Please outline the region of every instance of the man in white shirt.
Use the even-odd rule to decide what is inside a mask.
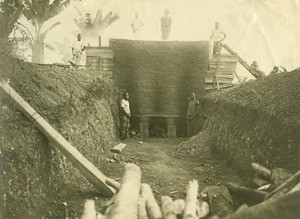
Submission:
[[[121,139],[125,140],[128,137],[130,129],[130,120],[131,114],[130,109],[129,98],[129,94],[127,93],[123,93],[123,99],[121,100],[120,107],[121,105],[120,114],[120,129]]]
[[[135,13],[135,17],[131,25],[133,33],[135,37],[135,41],[136,40],[140,39],[140,32],[142,31],[140,31],[143,25],[143,23],[139,18],[138,13]]]
[[[72,52],[73,56],[71,62],[70,60],[71,64],[79,65],[80,63],[81,58],[82,54],[82,53],[85,49],[85,47],[82,42],[81,39],[81,34],[78,34],[77,37],[77,41],[74,41],[73,45],[72,43]]]
[[[226,33],[223,32],[221,28],[219,28],[219,22],[215,22],[215,27],[212,31],[211,35],[210,36],[210,40],[214,41],[213,42],[213,54],[220,54],[220,53],[222,46],[221,42],[226,38]]]

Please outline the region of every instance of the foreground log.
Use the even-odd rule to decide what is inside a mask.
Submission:
[[[137,219],[137,209],[139,197],[141,182],[141,171],[139,167],[137,165],[133,164],[126,164],[125,167],[125,171],[123,175],[119,192],[116,195],[115,200],[110,213],[110,218],[115,219]]]
[[[217,215],[221,217],[223,217],[229,214],[234,212],[234,209],[233,202],[229,193],[228,189],[224,186],[207,186],[203,191],[202,189],[201,194],[207,194],[208,204],[209,202],[210,211],[212,215]]]
[[[183,219],[196,219],[197,217],[197,202],[198,188],[199,186],[197,180],[191,180],[193,181],[189,181],[187,188],[186,202],[183,215]]]
[[[300,191],[300,183],[297,184],[297,185],[290,190],[287,194],[294,193],[292,192]]]
[[[171,197],[167,196],[162,196],[161,199],[162,204],[162,208],[163,218],[166,219],[177,219],[177,218],[175,207],[173,203],[173,201]]]
[[[142,196],[146,199],[146,207],[148,214],[149,218],[152,219],[160,219],[162,218],[162,214],[160,210],[160,208],[154,197],[154,196],[150,187],[148,184],[143,183],[141,186],[141,192]]]
[[[266,185],[270,183],[270,182],[267,181],[263,179],[257,177],[257,179],[256,177],[253,181],[253,183],[260,187]]]
[[[255,171],[255,172],[266,179],[270,180],[271,178],[271,170],[257,163],[253,162],[251,165],[252,167]]]
[[[108,178],[105,180],[105,183],[113,188],[117,191],[119,191],[120,187],[120,183],[112,179]]]
[[[96,212],[95,208],[95,204],[94,200],[90,199],[87,199],[84,204],[84,207],[83,212],[81,216],[81,219],[95,219],[96,217],[97,212]]]
[[[259,191],[252,189],[244,187],[241,187],[232,183],[228,182],[223,184],[228,188],[228,189],[230,193],[234,195],[245,199],[250,200],[257,204],[265,200],[265,199],[269,193],[263,191]]]
[[[197,203],[197,218],[205,218],[209,213],[209,206],[207,202],[200,200],[198,200]]]
[[[240,219],[244,218],[251,219],[287,219],[298,219],[300,214],[300,191],[298,191],[293,193],[282,196],[272,199],[270,199],[252,207],[247,208],[243,210],[241,210],[224,218],[225,219]]]
[[[279,186],[287,180],[293,175],[291,174],[286,170],[282,168],[274,168],[272,171],[271,175],[271,179],[277,187]]]
[[[145,198],[140,195],[138,203],[138,219],[147,219],[149,218],[147,214],[146,207],[146,202]]]
[[[185,200],[181,199],[178,199],[173,202],[173,203],[175,210],[176,215],[182,215],[184,210],[185,204]]]
[[[282,184],[273,191],[266,197],[267,199],[273,197],[274,195],[279,193],[282,192],[284,193],[288,191],[293,187],[300,182],[300,171],[297,172],[297,173],[292,176]],[[283,191],[284,190],[286,191]]]

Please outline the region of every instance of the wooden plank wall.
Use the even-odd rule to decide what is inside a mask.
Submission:
[[[234,55],[227,55],[221,54],[220,58],[217,57],[219,56],[213,56],[209,61],[209,67],[207,73],[205,77],[205,90],[214,90],[218,88],[217,81],[219,84],[219,89],[227,88],[233,86],[233,83],[232,83],[236,73],[236,69],[237,63],[239,57]]]

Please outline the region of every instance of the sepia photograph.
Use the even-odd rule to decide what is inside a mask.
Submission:
[[[300,219],[300,0],[0,0],[0,218],[7,219],[244,219]]]

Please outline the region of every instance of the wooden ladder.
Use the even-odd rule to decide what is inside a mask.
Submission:
[[[215,77],[216,81],[214,83],[214,87],[215,85],[216,84],[217,84],[217,88],[218,92],[220,89],[218,77],[218,71],[220,63],[221,54],[218,54],[217,63],[217,67],[215,73]]]

